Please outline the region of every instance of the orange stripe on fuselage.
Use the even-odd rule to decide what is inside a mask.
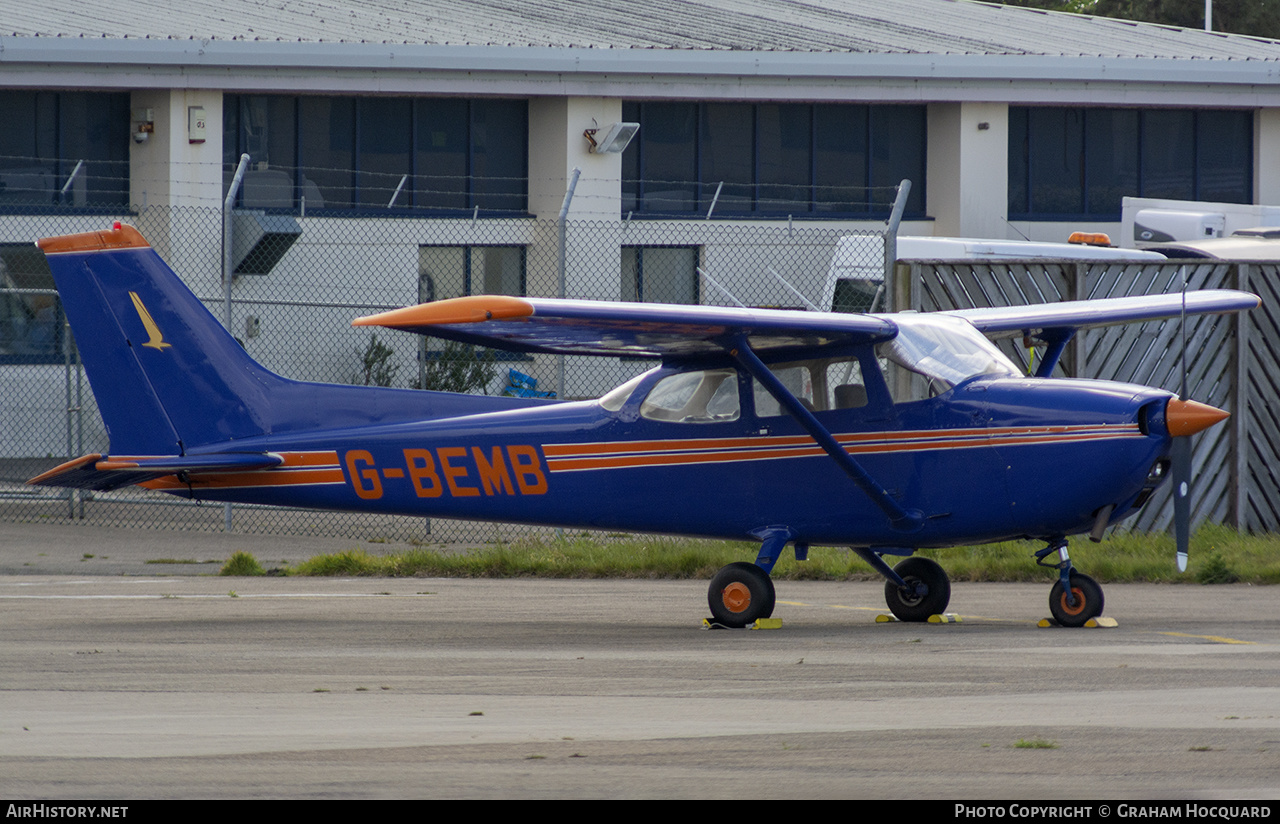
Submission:
[[[543,447],[549,471],[556,472],[689,464],[707,464],[820,456],[826,453],[808,436],[779,436],[775,437],[679,440],[547,445]],[[835,436],[850,454],[889,453],[1034,444],[1045,445],[1120,438],[1143,437],[1135,423],[1122,425],[978,428],[847,434]]]

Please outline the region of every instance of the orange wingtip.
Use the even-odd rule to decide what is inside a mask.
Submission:
[[[130,225],[116,222],[110,230],[89,232],[44,238],[37,241],[37,246],[47,254],[74,252],[102,251],[125,248],[148,248],[149,244],[137,229]]]
[[[482,322],[488,320],[499,320],[532,316],[534,312],[532,304],[519,298],[497,295],[477,295],[432,302],[358,318],[352,321],[352,326],[379,326],[395,328]]]
[[[1173,437],[1188,436],[1197,433],[1229,417],[1228,412],[1209,405],[1193,401],[1185,401],[1174,398],[1168,401],[1166,409],[1166,418],[1168,431]]]

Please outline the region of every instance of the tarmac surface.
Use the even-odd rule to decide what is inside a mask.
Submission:
[[[951,606],[960,624],[875,623],[884,609],[881,583],[778,582],[777,631],[706,631],[705,581],[217,578],[218,565],[237,548],[251,551],[267,566],[353,546],[355,542],[6,524],[0,526],[0,799],[302,798],[667,798],[1200,799],[1280,799],[1280,589],[1239,585],[1107,585],[1109,629],[1038,628],[1047,610],[1048,585],[954,583]],[[215,563],[146,563],[159,559]]]

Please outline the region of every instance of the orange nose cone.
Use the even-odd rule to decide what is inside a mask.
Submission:
[[[1228,412],[1209,405],[1193,401],[1185,401],[1174,398],[1169,400],[1166,409],[1166,420],[1169,433],[1175,437],[1195,434],[1229,417]]]

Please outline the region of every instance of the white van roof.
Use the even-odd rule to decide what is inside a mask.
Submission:
[[[1147,247],[1152,251],[1158,251],[1170,258],[1190,258],[1280,262],[1280,227],[1261,227],[1237,231],[1230,237],[1154,244]]]
[[[900,236],[897,240],[897,260],[902,261],[981,259],[1040,260],[1146,260],[1159,261],[1165,259],[1164,255],[1143,250],[1071,243],[919,236]]]

